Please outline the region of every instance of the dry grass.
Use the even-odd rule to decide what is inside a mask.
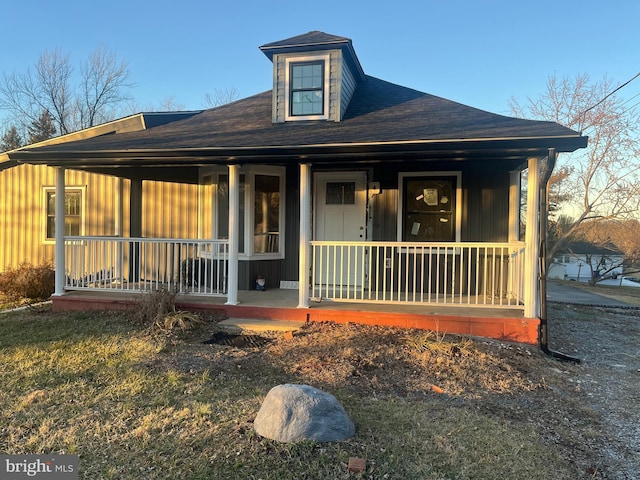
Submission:
[[[584,455],[567,455],[583,448],[587,427],[578,421],[579,431],[556,432],[557,424],[539,418],[554,410],[570,418],[580,409],[580,395],[562,388],[563,372],[557,373],[554,363],[528,347],[395,329],[349,325],[313,324],[288,340],[278,334],[267,348],[240,349],[202,344],[216,329],[215,325],[198,325],[189,335],[177,340],[151,334],[149,329],[116,314],[65,314],[22,312],[0,317],[0,382],[0,451],[11,454],[55,452],[79,454],[82,479],[343,479],[352,478],[383,479],[568,479],[593,478],[585,473]],[[347,441],[328,444],[308,442],[281,444],[257,436],[251,424],[269,388],[284,382],[312,384],[334,394],[342,402],[356,424],[357,434]],[[348,474],[347,461],[353,456],[368,460],[364,474]],[[597,430],[598,415],[590,414],[591,428]]]

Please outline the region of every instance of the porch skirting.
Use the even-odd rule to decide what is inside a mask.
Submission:
[[[538,318],[523,318],[521,310],[456,307],[385,305],[372,305],[325,302],[312,304],[309,308],[295,308],[297,298],[288,298],[295,291],[283,291],[273,290],[268,292],[239,292],[241,304],[233,305],[224,304],[222,299],[183,297],[176,300],[176,306],[180,309],[197,312],[215,312],[230,318],[249,318],[304,322],[323,322],[350,323],[428,330],[477,337],[483,337],[519,343],[538,344],[538,330],[540,322]],[[99,310],[123,311],[135,308],[137,295],[118,293],[74,292],[66,295],[52,297],[53,311],[76,311]]]

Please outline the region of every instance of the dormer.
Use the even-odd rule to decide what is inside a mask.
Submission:
[[[341,121],[358,83],[365,80],[365,75],[353,48],[351,39],[332,35],[317,31],[262,45],[260,49],[273,63],[272,122],[277,123],[296,121]]]

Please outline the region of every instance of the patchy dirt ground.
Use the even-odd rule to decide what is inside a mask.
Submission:
[[[601,457],[599,467],[608,475],[602,478],[625,479],[635,479],[640,477],[640,310],[551,305],[549,335],[551,348],[582,359],[582,363],[567,370],[566,380],[581,392],[580,398],[586,407],[593,410],[601,424],[601,429],[596,438]],[[564,371],[565,364],[557,367]]]
[[[550,348],[581,359],[579,364],[558,361],[545,355],[536,347],[479,339],[469,339],[430,332],[354,325],[310,324],[290,338],[274,334],[269,344],[248,348],[203,344],[201,338],[190,341],[162,360],[174,368],[193,370],[208,368],[214,363],[223,370],[227,367],[258,368],[272,366],[289,374],[292,382],[312,384],[318,388],[345,389],[362,396],[395,396],[437,399],[443,403],[471,408],[482,414],[508,421],[517,428],[519,424],[533,426],[548,445],[576,465],[577,478],[617,480],[637,479],[640,471],[640,400],[638,396],[640,319],[639,310],[598,308],[550,304]]]

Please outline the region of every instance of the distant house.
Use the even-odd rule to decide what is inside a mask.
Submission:
[[[572,281],[588,282],[594,279],[616,278],[623,274],[624,254],[613,247],[609,248],[596,245],[586,242],[573,242],[565,248],[559,251],[554,259],[549,272],[549,278],[562,279]]]
[[[524,242],[519,239],[520,172],[528,168],[528,225],[537,225],[540,164],[551,152],[569,152],[586,146],[587,138],[556,123],[517,119],[490,113],[366,75],[350,39],[321,32],[312,32],[259,47],[273,64],[272,90],[150,129],[23,149],[9,153],[10,161],[57,168],[57,289],[53,305],[68,305],[67,292],[135,291],[167,284],[195,298],[222,296],[229,309],[238,303],[238,292],[255,289],[257,280],[266,284],[265,298],[276,289],[292,289],[298,293],[293,307],[307,318],[323,319],[314,300],[323,302],[379,305],[403,315],[401,323],[416,326],[439,324],[442,329],[535,342],[538,323],[537,275],[539,231],[529,227]],[[64,172],[74,170],[126,179],[130,190],[121,196],[121,205],[129,205],[129,221],[118,234],[62,233],[67,215],[60,195],[69,184]],[[148,238],[141,233],[147,183],[165,180],[198,187],[198,191],[186,193],[176,215],[166,215],[167,222],[197,222],[197,233],[187,238]],[[401,312],[408,305],[431,319],[410,318]],[[446,310],[450,325],[432,312]],[[109,271],[108,280],[99,280],[103,271]],[[94,211],[93,200],[87,200],[87,209]],[[469,312],[486,311],[478,319]],[[161,203],[154,206],[159,210],[169,208]],[[369,321],[382,322],[382,314]]]

